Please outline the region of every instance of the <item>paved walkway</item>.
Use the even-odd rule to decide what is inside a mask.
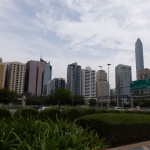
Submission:
[[[147,141],[139,143],[123,146],[114,148],[107,149],[110,150],[150,150],[150,141]]]

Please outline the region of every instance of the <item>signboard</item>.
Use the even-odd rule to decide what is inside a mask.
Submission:
[[[130,84],[130,91],[139,90],[146,90],[150,89],[150,79],[145,79],[147,80],[140,80],[132,81]]]

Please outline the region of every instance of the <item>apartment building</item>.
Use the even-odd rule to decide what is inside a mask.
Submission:
[[[18,94],[22,94],[24,92],[24,88],[25,74],[25,64],[24,64],[20,62],[9,62],[8,65],[7,80],[7,88],[12,91],[16,91]]]
[[[96,71],[91,69],[90,67],[86,67],[85,69],[82,69],[82,94],[84,97],[85,103],[88,103],[88,100],[94,98],[96,98]]]

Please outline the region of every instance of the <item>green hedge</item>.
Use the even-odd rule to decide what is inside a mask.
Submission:
[[[35,119],[39,119],[39,114],[37,110],[33,108],[29,107],[24,107],[17,109],[13,116],[15,120],[16,118],[17,120],[22,118],[26,119],[30,118]]]
[[[89,115],[92,114],[96,114],[97,113],[96,109],[92,108],[81,108],[80,111],[81,116]]]
[[[80,117],[80,111],[78,109],[74,108],[68,108],[63,110],[62,111],[63,119],[68,120],[66,121],[71,121],[71,122]]]
[[[7,119],[5,120],[10,119],[11,119],[12,116],[10,110],[5,108],[0,108],[0,119]]]
[[[120,145],[122,144],[126,144],[139,141],[149,140],[150,138],[150,117],[149,115],[139,114],[130,114],[122,113],[118,114],[114,113],[105,113],[101,114],[97,114],[93,115],[85,116],[82,117],[77,119],[76,123],[80,125],[84,128],[89,127],[91,131],[93,128],[100,136],[101,138],[105,138],[105,142],[110,144],[112,146]]]
[[[40,116],[41,120],[46,120],[50,119],[52,121],[56,121],[57,118],[60,119],[62,118],[62,114],[60,110],[56,108],[47,108],[45,109],[40,112]]]

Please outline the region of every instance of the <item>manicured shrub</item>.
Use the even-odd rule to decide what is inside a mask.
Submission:
[[[123,110],[125,111],[120,111],[123,113],[133,113],[129,110]]]
[[[23,118],[19,121],[15,120],[8,121],[10,122],[5,122],[2,120],[0,120],[0,149],[5,150],[15,149],[24,150],[50,150],[48,149],[55,150],[92,150],[90,149],[97,150],[103,150],[107,148],[99,138],[98,135],[92,132],[88,132],[82,128],[73,123],[68,123],[64,121],[60,120],[53,122],[49,120],[45,122],[38,120],[29,119],[25,120]]]
[[[99,109],[98,108],[97,113],[108,113],[108,110],[104,109]]]
[[[149,115],[139,114],[132,114],[122,113],[118,114],[114,113],[104,113],[102,114],[98,114],[85,116],[81,117],[76,120],[76,123],[80,125],[84,128],[88,128],[87,127],[91,130],[95,130],[99,135],[100,137],[105,139],[105,142],[112,146],[114,146],[136,142],[147,140],[149,140],[150,138],[150,119]]]
[[[109,112],[107,113],[120,113],[121,111],[113,109],[111,109],[107,111]]]
[[[7,119],[5,120],[10,119],[11,119],[12,116],[10,110],[5,108],[0,108],[0,119]]]
[[[142,114],[142,111],[138,110],[133,110],[130,112],[135,113]]]
[[[78,109],[74,108],[68,108],[63,110],[62,111],[63,119],[64,119],[70,122],[71,120],[71,122],[80,117],[80,111]]]
[[[30,118],[34,119],[38,119],[39,118],[39,114],[37,110],[33,108],[29,107],[24,107],[17,109],[17,110],[14,114],[14,116],[13,114],[14,119],[22,119],[20,118],[26,119]]]
[[[50,119],[52,121],[56,121],[56,119],[61,119],[62,118],[62,114],[60,110],[56,108],[47,108],[45,109],[40,112],[40,116],[41,120],[46,120]]]
[[[97,113],[96,109],[90,108],[81,108],[80,111],[81,116],[83,116],[92,114],[96,114]]]

